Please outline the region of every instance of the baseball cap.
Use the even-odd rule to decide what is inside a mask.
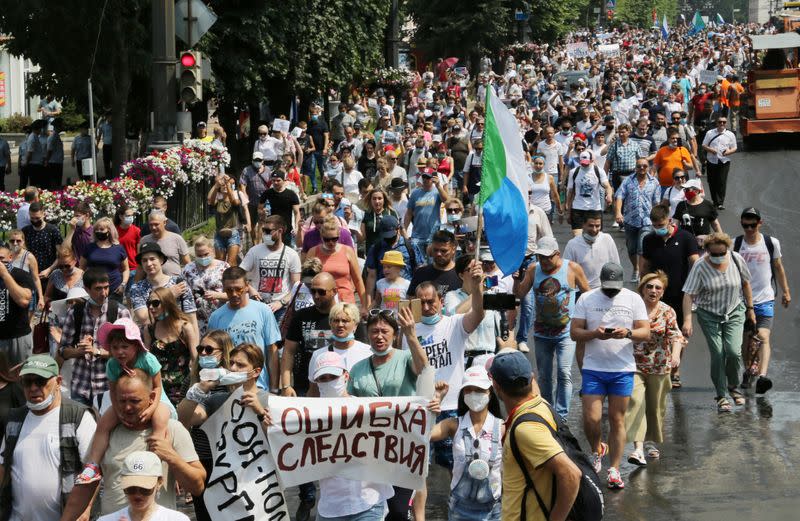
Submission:
[[[285,173],[281,170],[274,170],[271,175],[270,177],[273,178],[285,179]]]
[[[592,159],[592,155],[590,151],[585,151],[580,154],[579,159],[579,163],[583,166],[587,166],[591,164]]]
[[[382,238],[390,238],[395,236],[400,226],[399,220],[395,216],[391,215],[385,215],[381,220],[379,226],[379,232]]]
[[[124,331],[125,338],[130,341],[137,342],[142,349],[146,351],[146,349],[141,339],[140,331],[137,325],[129,318],[120,318],[113,323],[114,324],[106,322],[99,328],[97,335],[97,340],[98,344],[105,347],[110,333],[115,330],[120,330]]]
[[[535,253],[536,255],[540,255],[548,257],[559,251],[558,243],[556,239],[552,237],[541,237],[537,242]]]
[[[603,265],[600,275],[601,284],[601,288],[606,289],[623,289],[623,281],[624,273],[622,267],[616,263],[610,262]]]
[[[19,375],[22,376],[30,374],[42,377],[48,379],[58,376],[59,372],[58,364],[53,358],[48,355],[40,354],[29,356],[20,369]]]
[[[163,476],[162,462],[157,455],[152,452],[146,451],[137,451],[128,455],[125,459],[121,470],[120,487],[123,490],[130,487],[138,487],[146,489],[151,489],[155,488],[159,478]]]
[[[427,167],[421,170],[421,175],[424,179],[424,177],[431,178],[434,176],[435,172],[432,168],[428,167]]]
[[[401,252],[394,250],[389,250],[385,252],[383,257],[381,261],[382,264],[396,266],[400,266],[404,267],[406,265]]]
[[[490,370],[491,379],[504,389],[519,389],[529,385],[532,379],[532,367],[530,362],[524,354],[518,351],[494,356]]]
[[[262,152],[258,151],[255,151],[252,156],[253,161],[254,160],[257,159],[259,160],[263,160],[263,156]]]
[[[321,354],[316,361],[312,376],[315,381],[321,376],[326,375],[341,376],[346,369],[346,368],[343,358],[338,353],[331,351],[326,351]]]
[[[683,190],[689,189],[702,190],[702,185],[700,180],[696,179],[691,179],[686,182],[683,186]]]
[[[748,217],[753,217],[758,219],[759,220],[763,219],[762,218],[760,211],[754,207],[747,207],[741,214],[741,218]]]
[[[465,370],[462,382],[462,388],[469,386],[473,386],[485,390],[489,389],[492,385],[487,372],[484,367],[478,365],[474,365],[466,370]]]

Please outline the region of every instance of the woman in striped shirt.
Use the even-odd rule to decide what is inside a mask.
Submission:
[[[742,360],[741,353],[742,334],[745,321],[755,323],[749,270],[743,258],[731,249],[732,242],[729,236],[723,233],[712,233],[706,237],[704,244],[706,255],[694,264],[683,287],[684,295],[683,308],[684,318],[683,333],[688,339],[692,334],[692,302],[696,305],[699,324],[709,347],[711,362],[711,378],[715,388],[718,412],[729,412],[732,406],[726,397],[726,390],[737,406],[745,403],[744,395],[738,390]]]

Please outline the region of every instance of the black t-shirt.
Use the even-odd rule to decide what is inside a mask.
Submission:
[[[649,263],[650,271],[662,270],[668,275],[668,284],[665,290],[665,300],[672,301],[676,298],[682,298],[682,287],[688,276],[690,270],[689,257],[699,253],[696,239],[691,233],[678,228],[673,235],[665,241],[653,231],[643,238],[643,256]]]
[[[407,293],[410,295],[414,295],[418,285],[424,282],[431,282],[437,286],[439,295],[444,296],[447,292],[462,288],[462,282],[456,272],[455,268],[444,271],[437,269],[431,265],[418,268],[413,275]]]
[[[711,202],[707,200],[703,200],[698,205],[692,205],[685,201],[678,203],[674,216],[682,229],[687,231],[696,236],[705,235],[712,233],[711,223],[718,219],[718,211]]]
[[[268,199],[270,206],[270,214],[275,215],[280,215],[285,221],[287,225],[286,232],[290,232],[293,228],[292,221],[293,207],[300,204],[299,198],[296,192],[285,187],[282,192],[276,191],[273,187],[262,193],[259,203],[264,204]]]
[[[362,173],[365,178],[369,179],[373,178],[377,170],[377,156],[375,156],[371,159],[367,157],[366,153],[361,155],[358,161],[357,167],[358,171]]]
[[[28,317],[28,307],[21,307],[17,305],[12,298],[10,292],[3,281],[0,279],[0,339],[12,339],[24,336],[31,332]],[[12,268],[8,271],[16,283],[21,286],[35,292],[34,282],[30,274],[18,268]]]
[[[308,124],[306,134],[312,138],[317,152],[323,152],[323,149],[325,141],[324,134],[330,132],[327,125],[321,118],[316,121],[312,119]]]
[[[58,228],[52,224],[46,223],[43,229],[39,230],[35,229],[32,225],[28,225],[23,228],[23,232],[28,250],[33,254],[37,261],[40,271],[48,268],[52,265],[56,258],[56,248],[64,241]]]
[[[326,347],[329,343],[329,337],[331,333],[329,322],[329,314],[320,312],[314,305],[296,312],[289,326],[286,339],[298,343],[294,358],[293,377],[294,381],[293,386],[297,392],[307,392],[309,385],[308,375],[311,356],[315,350]]]

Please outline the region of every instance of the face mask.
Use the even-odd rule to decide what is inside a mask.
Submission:
[[[43,220],[31,220],[31,223],[33,227],[38,228],[43,225]]]
[[[388,245],[393,245],[397,239],[397,236],[392,236],[394,237],[383,238],[384,242]]]
[[[674,149],[676,149],[678,147],[677,143],[669,143],[669,148]]]
[[[108,240],[109,236],[109,232],[96,232],[95,235],[97,240],[104,241],[104,240]]]
[[[609,298],[614,298],[620,291],[620,289],[602,289],[603,294]]]
[[[10,248],[13,253],[18,253],[22,250],[22,246],[19,244],[17,243],[13,245]]]
[[[81,218],[76,220],[76,226],[81,227],[85,224],[85,219]]]
[[[346,383],[344,378],[340,376],[340,377],[334,380],[326,382],[317,382],[318,388],[320,393],[320,397],[326,398],[339,397],[343,395],[346,389]]]
[[[422,316],[421,318],[421,322],[426,325],[434,325],[438,324],[441,320],[443,316],[439,313],[438,313],[432,316]]]
[[[596,235],[594,236],[584,231],[582,234],[583,239],[589,244],[593,244],[597,241],[597,237]]]
[[[330,337],[331,339],[337,342],[348,342],[354,340],[354,333],[351,333],[346,336],[342,337],[341,337],[331,334]]]
[[[126,216],[122,219],[122,223],[127,226],[131,225],[134,221],[134,217],[132,216]]]
[[[390,347],[384,351],[378,351],[373,348],[371,348],[371,353],[376,356],[379,357],[383,357],[388,356],[389,352],[394,348]]]
[[[259,139],[261,142],[266,142],[268,136],[264,135],[266,136],[260,136]]]
[[[319,118],[320,117],[316,114],[315,114],[311,116],[311,118],[313,121],[317,121]]]
[[[668,235],[669,231],[669,226],[662,228],[655,228],[654,231],[656,234],[662,237]]]
[[[447,217],[448,222],[451,223],[457,222],[461,220],[462,214],[458,213],[459,214],[448,214]]]
[[[210,265],[213,259],[210,257],[197,257],[195,261],[196,263],[197,264],[201,266],[206,267]]]
[[[447,156],[443,153],[437,153],[437,158],[440,159],[440,160],[445,158]]]
[[[616,101],[620,101],[622,100],[622,96],[619,95],[615,97]]]
[[[198,362],[199,367],[203,369],[211,369],[219,367],[219,360],[215,356],[211,355],[205,355],[199,357]]]
[[[256,161],[252,162],[252,167],[256,170],[260,170],[262,163],[260,162],[254,162]]]
[[[275,243],[274,239],[273,239],[271,234],[264,234],[263,237],[263,243],[267,246],[273,246]]]
[[[419,153],[423,153],[421,152],[425,149],[422,147],[416,147],[416,151]]]
[[[236,385],[241,384],[247,381],[249,373],[245,372],[230,372],[222,376],[219,380],[219,385]]]
[[[690,200],[695,198],[698,194],[698,192],[696,191],[689,190],[685,190],[684,193],[687,200]]]
[[[26,405],[29,410],[34,411],[41,411],[47,409],[53,402],[55,398],[55,393],[52,393],[40,403],[32,403],[26,400]]]
[[[490,398],[489,394],[485,393],[475,392],[464,394],[464,401],[466,405],[471,411],[475,412],[479,412],[485,409],[488,405]]]
[[[680,120],[680,123],[684,125],[687,123],[687,119],[684,118]]]
[[[570,131],[571,130],[567,129],[561,131],[562,135],[569,135]]]
[[[393,106],[395,102],[395,99],[393,98],[389,98],[388,100],[388,104],[391,106]]]
[[[168,315],[168,314],[169,313],[166,312],[162,313],[157,316],[156,315],[156,320],[161,321],[165,319]]]
[[[717,256],[709,254],[709,259],[711,263],[716,265],[720,265],[726,260],[727,256],[727,254],[719,255]]]

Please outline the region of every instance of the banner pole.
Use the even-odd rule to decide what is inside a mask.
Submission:
[[[478,205],[478,218],[476,230],[475,253],[475,260],[479,262],[479,252],[481,245],[481,237],[483,229],[483,211],[482,206]]]

